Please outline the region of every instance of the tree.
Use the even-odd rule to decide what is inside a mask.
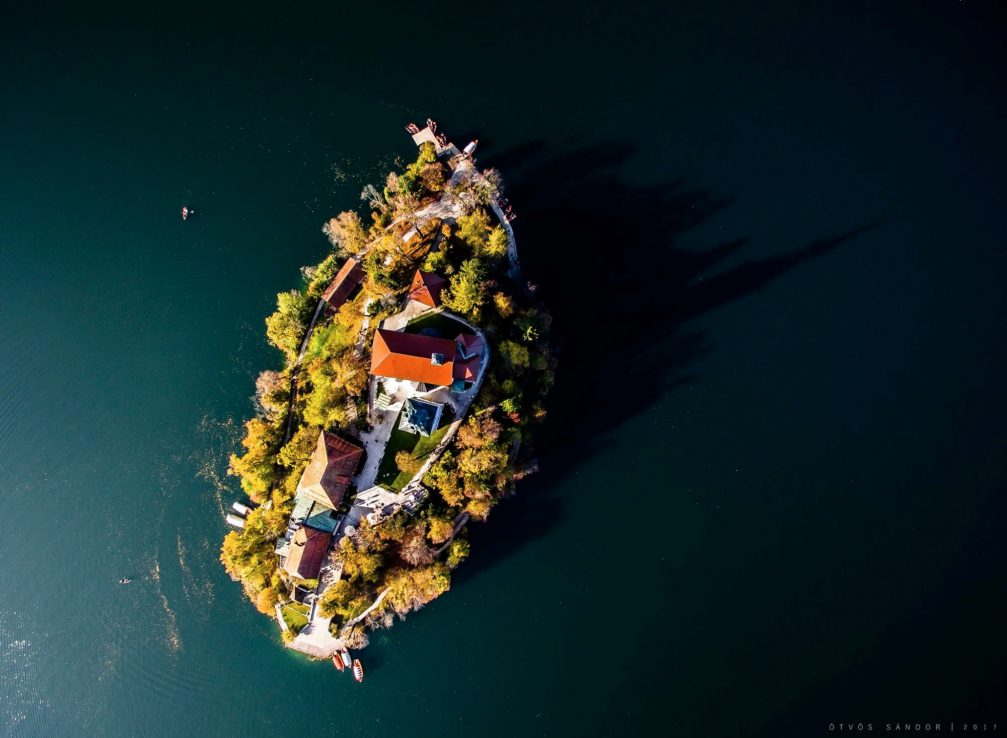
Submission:
[[[272,370],[265,370],[259,374],[256,380],[256,401],[261,413],[267,420],[274,421],[286,410],[289,397],[289,379],[279,372]]]
[[[332,361],[329,366],[334,382],[348,394],[353,396],[360,395],[366,387],[369,367],[363,356],[353,352],[347,351]]]
[[[453,519],[441,517],[433,517],[430,521],[428,533],[428,537],[433,544],[441,544],[449,539],[453,531]]]
[[[507,397],[500,404],[500,408],[512,422],[519,423],[521,419],[521,408],[520,399],[516,397]]]
[[[514,323],[518,334],[525,343],[535,343],[548,329],[551,322],[551,316],[533,308],[523,312]]]
[[[303,359],[306,364],[331,359],[339,355],[352,345],[352,340],[345,327],[335,321],[315,328],[308,343]]]
[[[441,193],[445,189],[446,181],[443,167],[439,163],[434,162],[424,165],[420,173],[420,181],[424,190],[433,194]]]
[[[228,474],[240,478],[242,488],[253,500],[260,503],[264,501],[277,476],[272,456],[281,440],[281,429],[260,418],[253,418],[245,424],[246,433],[241,443],[247,451],[241,456],[231,454]]]
[[[422,142],[418,148],[418,154],[415,166],[420,167],[424,167],[436,161],[436,149],[433,143],[429,142]]]
[[[487,292],[486,271],[482,262],[477,257],[464,262],[457,273],[450,278],[449,286],[442,296],[442,303],[450,309],[474,319],[478,318],[481,307],[485,301]]]
[[[383,553],[387,548],[387,541],[390,539],[384,534],[388,527],[384,524],[380,526],[374,526],[364,518],[357,527],[352,540],[353,545],[357,550],[369,553]],[[398,516],[400,520],[404,521],[405,515]]]
[[[246,518],[245,528],[240,531],[232,531],[226,535],[221,548],[220,559],[228,573],[242,580],[245,591],[257,605],[257,594],[267,587],[277,588],[278,582],[275,576],[276,570],[276,558],[273,550],[274,542],[285,527],[288,511],[270,510],[260,507],[252,510]]]
[[[504,469],[508,459],[507,453],[497,445],[488,445],[482,448],[465,448],[458,455],[458,470],[467,477],[472,477],[478,479],[486,479]]]
[[[360,196],[361,200],[366,201],[372,210],[378,211],[383,216],[389,207],[382,196],[373,185],[367,184],[363,189]]]
[[[255,605],[260,613],[268,615],[273,615],[275,611],[275,606],[278,602],[280,596],[276,589],[268,587],[259,592],[255,598]]]
[[[364,627],[357,625],[345,631],[341,636],[347,648],[355,650],[366,648],[370,643]]]
[[[412,452],[407,450],[403,450],[396,453],[395,458],[395,462],[396,466],[400,472],[411,476],[416,474],[419,470],[423,463],[422,459],[418,459],[414,457]]]
[[[343,572],[352,582],[358,579],[371,583],[377,581],[378,575],[383,565],[383,556],[381,552],[383,548],[362,546],[355,539],[359,537],[363,524],[354,538],[346,537],[341,539],[336,555],[343,565]]]
[[[374,534],[382,543],[400,543],[405,536],[407,529],[409,518],[405,512],[400,511],[389,518],[385,519],[380,525],[370,528],[370,532]]]
[[[349,620],[363,612],[369,604],[369,597],[366,591],[355,586],[348,579],[341,579],[325,589],[318,603],[319,610],[324,617],[338,617],[344,620]]]
[[[499,196],[503,194],[503,179],[498,169],[492,168],[488,168],[482,172],[482,176],[475,179],[472,184],[473,194],[477,202],[484,205],[488,205],[495,201]]]
[[[494,259],[498,259],[506,255],[508,247],[508,238],[506,233],[501,226],[497,226],[491,230],[485,244],[480,252],[487,257]]]
[[[329,254],[322,262],[313,266],[305,266],[301,268],[302,277],[307,284],[305,291],[306,295],[313,301],[317,301],[324,290],[331,282],[342,266],[343,260],[338,258],[335,254]]]
[[[478,208],[470,214],[458,217],[457,221],[459,237],[473,248],[476,254],[481,254],[486,248],[491,230],[488,215],[484,209]]]
[[[390,589],[386,600],[394,611],[400,615],[419,609],[443,593],[450,589],[450,572],[444,564],[436,563],[415,568],[401,568],[390,571],[385,583]]]
[[[428,252],[421,265],[422,271],[442,273],[447,270],[449,263],[449,245],[445,240],[437,251],[432,251]]]
[[[460,446],[464,448],[482,448],[496,442],[501,435],[502,427],[499,422],[494,419],[491,413],[487,411],[470,417],[467,422],[458,429],[458,441]]]
[[[502,319],[507,319],[513,315],[514,311],[514,307],[513,298],[508,294],[501,292],[495,292],[493,295],[493,302],[497,312]]]
[[[530,353],[527,347],[510,340],[500,341],[498,347],[498,351],[500,356],[510,371],[519,372],[529,366],[530,362]]]
[[[350,254],[357,254],[365,248],[367,243],[367,234],[359,216],[355,211],[344,211],[324,224],[322,230],[332,245]]]
[[[411,565],[416,566],[428,564],[433,561],[433,552],[426,540],[426,524],[421,522],[408,528],[401,542],[399,554],[403,561]]]
[[[395,217],[400,218],[415,228],[420,237],[424,237],[421,227],[422,224],[417,222],[416,216],[422,208],[422,203],[414,190],[416,187],[414,179],[406,176],[399,177],[393,172],[387,176],[385,191],[385,198],[391,203]],[[400,251],[399,243],[395,242],[396,249]]]
[[[453,540],[448,548],[446,563],[449,568],[454,569],[467,558],[470,552],[470,546],[468,540],[457,538]]]
[[[318,441],[320,427],[302,424],[288,442],[280,450],[277,456],[278,463],[292,469],[306,463],[310,458],[314,451]]]
[[[449,507],[456,507],[464,502],[465,497],[461,481],[457,473],[457,466],[454,452],[449,449],[443,453],[424,478],[424,481],[435,488]]]
[[[480,499],[473,499],[469,500],[465,508],[472,518],[480,521],[485,520],[488,516],[493,504],[492,499],[488,498],[482,498]]]
[[[277,310],[266,319],[266,332],[268,340],[285,354],[289,364],[296,359],[300,344],[310,318],[312,307],[310,299],[301,291],[293,290],[277,294]]]
[[[311,391],[306,400],[302,414],[306,423],[323,428],[327,428],[345,422],[346,416],[345,402],[347,397],[345,389],[336,382],[334,376],[325,371],[319,371],[310,375],[311,385]]]

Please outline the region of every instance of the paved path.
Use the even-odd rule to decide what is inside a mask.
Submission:
[[[429,313],[433,314],[435,309],[414,300],[409,300],[406,305],[405,309],[385,319],[381,327],[384,329],[395,331],[402,331],[408,323],[424,314]]]
[[[344,646],[342,639],[332,636],[329,630],[331,618],[324,618],[317,612],[317,608],[313,608],[314,617],[295,638],[288,646],[307,655],[321,659],[329,658]]]
[[[370,430],[360,434],[359,440],[366,450],[367,456],[364,466],[354,478],[354,484],[359,491],[365,490],[373,486],[388,441],[403,403],[409,395],[404,391],[397,392],[388,407],[384,411],[373,406],[377,391],[376,386],[381,380],[372,377],[371,400],[368,414],[370,422],[375,423]]]
[[[508,274],[523,290],[524,286],[521,281],[521,273],[516,243],[513,228],[506,218],[498,202],[494,199],[491,206],[507,235],[508,239],[507,252],[510,265]]]

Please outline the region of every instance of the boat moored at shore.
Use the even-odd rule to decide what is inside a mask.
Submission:
[[[251,512],[251,508],[236,501],[232,503],[231,509],[237,514],[242,517],[246,517]]]
[[[225,519],[226,523],[231,526],[238,529],[244,529],[245,525],[245,520],[241,517],[232,513],[228,513]]]

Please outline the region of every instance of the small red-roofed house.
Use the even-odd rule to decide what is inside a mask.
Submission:
[[[431,308],[441,307],[441,293],[448,283],[444,278],[434,273],[417,270],[410,285],[408,298]]]
[[[286,559],[283,563],[284,570],[291,575],[306,579],[316,579],[319,575],[332,539],[332,534],[328,531],[319,530],[303,523],[293,535]]]
[[[330,312],[335,312],[345,303],[354,290],[363,280],[365,273],[360,263],[356,258],[351,256],[347,260],[320,297],[328,304]]]

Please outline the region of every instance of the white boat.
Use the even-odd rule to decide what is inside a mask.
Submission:
[[[237,502],[233,502],[231,507],[233,511],[242,517],[246,517],[251,512],[251,508],[247,506],[236,501]]]
[[[347,668],[352,667],[353,661],[350,654],[348,650],[344,648],[339,651],[339,655],[345,667]]]
[[[472,141],[465,146],[463,150],[463,154],[470,156],[475,152],[477,147],[478,139]]]
[[[181,210],[182,219],[186,221],[188,217],[192,211],[186,206],[183,206]]]
[[[228,513],[225,519],[227,524],[235,528],[239,529],[243,529],[245,526],[245,521],[243,518],[231,513]]]

